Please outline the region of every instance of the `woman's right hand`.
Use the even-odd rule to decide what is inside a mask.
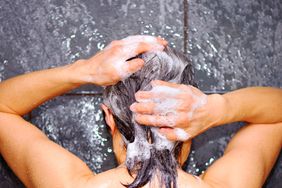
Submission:
[[[127,61],[127,60],[137,56],[142,53],[149,51],[162,51],[167,43],[164,39],[158,37],[138,35],[139,36],[130,36],[126,38],[119,40],[111,42],[106,48],[98,53],[94,56],[89,59],[85,60],[80,60],[74,63],[72,67],[75,76],[74,81],[80,83],[91,83],[96,85],[105,86],[112,85],[116,84],[119,80],[125,79],[135,72],[142,68],[144,64],[143,60],[139,58]]]
[[[135,113],[134,116],[137,122],[143,125],[160,127],[159,131],[170,140],[177,140],[184,141],[196,136],[215,125],[216,125],[219,120],[222,116],[222,110],[224,106],[224,100],[222,96],[216,94],[208,96],[195,87],[181,84],[171,83],[157,80],[152,82],[152,90],[148,91],[138,91],[135,96],[137,102],[131,105],[130,109]]]

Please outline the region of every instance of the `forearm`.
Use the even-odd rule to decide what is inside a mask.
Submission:
[[[12,113],[13,114],[23,115],[27,113],[45,101],[69,91],[81,85],[83,83],[75,82],[74,75],[75,74],[72,70],[72,65],[66,66],[50,69],[38,71],[18,76],[7,80],[0,83],[0,112]]]
[[[240,89],[235,91],[229,92],[223,95],[221,101],[224,102],[219,102],[221,114],[216,123],[216,125],[219,125],[234,122],[241,121],[245,121],[251,123],[266,123],[264,124],[282,122],[282,90],[277,88],[265,87],[249,87],[251,88]]]

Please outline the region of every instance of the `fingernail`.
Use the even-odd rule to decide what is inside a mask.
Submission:
[[[130,106],[130,110],[134,112],[136,111],[136,103],[134,103]]]

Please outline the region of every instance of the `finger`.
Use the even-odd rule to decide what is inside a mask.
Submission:
[[[155,94],[153,92],[147,91],[139,91],[135,93],[135,99],[139,102],[141,100],[147,99],[151,99],[155,97]]]
[[[154,52],[158,51],[162,51],[164,50],[164,46],[158,43],[154,43],[138,42],[140,43],[136,43],[137,45],[136,52],[135,56],[136,55],[150,51],[154,51]],[[133,43],[132,46],[134,45]]]
[[[160,37],[157,37],[157,42],[165,46],[169,43],[164,39]]]
[[[162,51],[164,48],[164,46],[157,43],[156,44],[143,42],[135,42],[133,43],[125,44],[118,46],[114,46],[113,49],[115,48],[115,53],[120,57],[122,57],[122,59],[126,60],[136,56],[142,53],[144,53],[150,51]]]
[[[142,103],[150,103],[148,102],[162,103],[162,101],[167,100],[169,100],[170,95],[164,94],[166,93],[161,93],[161,96],[160,93],[158,93],[147,91],[139,91],[135,94],[135,98],[137,102]]]
[[[139,58],[134,59],[129,61],[126,61],[124,65],[123,64],[125,71],[126,72],[131,74],[136,72],[141,69],[144,65],[144,60]]]
[[[168,128],[160,128],[159,132],[165,136],[170,140],[175,141],[185,141],[191,138],[191,135],[184,130],[185,129],[177,128],[172,128],[174,129]]]
[[[175,128],[174,131],[175,134],[177,138],[177,140],[181,141],[185,141],[189,139],[190,137],[191,139],[191,135],[183,129],[179,128]]]
[[[136,100],[151,99],[158,100],[159,97],[159,99],[168,98],[176,98],[174,97],[181,93],[181,90],[180,90],[173,88],[165,86],[161,88],[157,87],[153,87],[152,90],[148,91],[139,91],[135,93],[135,96]]]
[[[162,37],[157,37],[146,35],[136,35],[134,36],[129,36],[121,40],[122,41],[126,43],[140,42],[153,43],[157,43],[161,45],[167,45],[167,41],[161,38]]]
[[[160,80],[154,80],[150,82],[152,83],[150,84],[154,87],[155,86],[165,86],[175,88],[179,88],[180,86],[180,84],[173,83]]]
[[[135,119],[139,124],[151,126],[158,126],[162,127],[163,126],[170,127],[174,127],[176,124],[176,120],[178,119],[174,116],[173,115],[169,116],[155,115],[151,115],[135,114]]]
[[[155,105],[156,107],[155,103],[151,102],[147,103],[134,103],[130,106],[130,110],[136,113],[143,114],[149,114],[149,115],[154,113]]]
[[[175,134],[173,129],[171,128],[160,128],[159,130],[160,134],[164,136],[168,139],[172,141],[177,141],[177,136]]]

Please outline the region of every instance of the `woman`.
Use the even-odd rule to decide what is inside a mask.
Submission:
[[[27,187],[124,187],[121,183],[130,184],[133,180],[124,166],[113,169],[95,176],[80,159],[51,141],[40,131],[35,127],[20,117],[47,100],[87,83],[105,86],[112,85],[125,79],[138,70],[144,65],[144,61],[138,57],[127,62],[126,60],[148,51],[160,51],[164,49],[165,41],[151,37],[135,36],[111,43],[107,48],[88,60],[80,60],[71,65],[36,72],[16,77],[0,83],[0,152],[11,168]],[[263,112],[257,104],[252,111],[256,111],[255,115],[264,115],[263,123],[273,123],[247,126],[236,135],[229,144],[223,157],[213,164],[200,179],[194,177],[178,169],[177,183],[178,187],[260,187],[270,171],[281,148],[282,140],[282,125],[276,111],[281,112],[281,91],[269,88],[260,88],[270,96],[266,99],[256,96],[256,91],[249,90],[243,93],[245,97],[251,96],[253,101],[260,102],[265,108]],[[107,121],[114,137],[114,142],[120,139],[113,116],[109,113],[109,109],[104,106]],[[204,108],[216,112],[221,110],[212,110],[213,98],[221,98],[218,96],[212,95],[207,98],[206,102],[193,108],[195,112],[188,117],[196,117],[196,112]],[[115,147],[115,153],[122,152],[117,155],[118,161],[124,162],[124,150],[120,147]],[[228,121],[242,120],[230,109]],[[234,99],[241,96],[242,92],[238,92],[228,96]],[[217,108],[234,107],[229,103],[229,107],[222,99],[222,104]],[[223,118],[222,113],[208,114],[208,116],[215,116],[219,119]],[[198,118],[202,120],[201,125],[208,125],[203,115]],[[162,132],[165,134],[174,129],[168,129],[166,125]],[[190,120],[189,127],[194,129],[198,128],[197,124],[192,125]],[[182,151],[180,157],[187,155],[188,151]],[[138,109],[132,106],[132,110],[141,113]],[[180,126],[179,120],[172,125]],[[142,121],[139,118],[137,114],[136,121]],[[151,182],[154,188],[154,178]],[[265,103],[272,103],[265,107]],[[270,97],[275,102],[269,101]],[[162,116],[172,115],[169,113]],[[157,123],[153,125],[164,125]]]

